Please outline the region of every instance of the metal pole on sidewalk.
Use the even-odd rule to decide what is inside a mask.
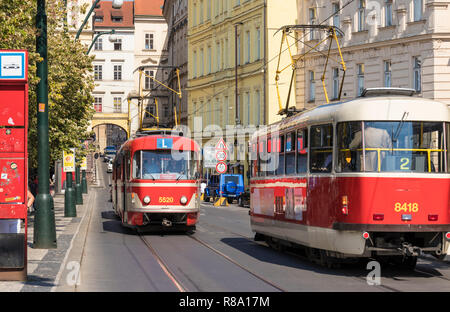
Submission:
[[[75,184],[76,200],[76,204],[78,205],[82,205],[83,203],[82,192],[80,180],[80,169],[79,165],[76,165],[75,180]]]
[[[87,184],[86,174],[86,170],[82,170],[81,187],[82,192],[83,194],[87,194],[88,193]]]
[[[37,86],[37,123],[38,155],[38,194],[36,197],[36,210],[34,222],[34,239],[33,248],[47,249],[52,248],[57,248],[55,219],[53,199],[49,192],[49,130],[48,107],[48,73],[47,40],[47,19],[45,5],[45,0],[37,0],[37,7],[36,24],[37,30],[36,45],[36,49],[43,61],[37,62],[37,76],[40,80]]]
[[[75,217],[77,216],[76,207],[75,200],[76,202],[75,195],[75,190],[73,187],[73,177],[72,172],[67,172],[66,175],[66,186],[64,199],[64,217]]]

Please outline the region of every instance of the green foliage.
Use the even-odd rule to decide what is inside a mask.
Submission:
[[[74,40],[64,29],[64,20],[65,14],[64,1],[52,0],[47,0],[48,63],[49,109],[50,164],[53,165],[55,160],[62,158],[62,151],[73,147],[80,148],[82,140],[89,137],[88,126],[94,111],[92,107],[93,100],[91,93],[94,88],[94,82],[92,74],[92,62],[93,58],[86,55],[87,47]],[[28,81],[29,85],[29,130],[28,134],[29,168],[37,167],[37,113],[36,87],[39,80],[36,76],[36,65],[41,59],[36,52],[36,31],[35,20],[37,4],[35,0],[0,0],[0,49],[26,49],[29,53]],[[79,156],[84,156],[87,151],[80,151]]]

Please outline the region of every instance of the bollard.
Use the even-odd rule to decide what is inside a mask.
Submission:
[[[83,194],[87,194],[88,192],[87,183],[86,174],[86,170],[82,170],[82,174],[81,185],[82,192]]]
[[[72,173],[73,172],[67,172],[66,177],[66,185],[64,197],[64,217],[75,217],[77,216],[76,207],[75,189],[73,188]]]
[[[75,174],[75,187],[76,199],[76,203],[77,205],[81,205],[83,204],[82,191],[80,181],[80,168],[77,164]]]

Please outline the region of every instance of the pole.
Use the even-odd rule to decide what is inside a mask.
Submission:
[[[47,19],[45,7],[45,0],[37,0],[37,7],[36,24],[37,30],[36,49],[43,61],[37,63],[37,76],[40,80],[37,86],[37,129],[38,151],[38,194],[36,197],[36,211],[34,223],[34,237],[33,248],[46,249],[53,248],[57,248],[56,231],[53,199],[49,192],[49,134],[48,111],[48,74],[47,41]]]
[[[78,165],[76,165],[75,178],[75,186],[76,200],[76,204],[78,205],[82,205],[83,203],[82,190],[80,180],[80,166]]]
[[[82,173],[81,182],[81,188],[82,194],[87,194],[88,192],[87,183],[86,174],[86,170],[82,170],[81,173]]]
[[[64,217],[75,217],[77,216],[75,200],[75,190],[73,187],[73,179],[72,172],[67,172],[66,175],[66,186],[64,200],[65,198],[64,205]]]
[[[96,7],[100,0],[96,0],[91,7],[82,24],[76,35],[76,40],[78,40],[80,36],[83,29],[87,22],[95,7]]]

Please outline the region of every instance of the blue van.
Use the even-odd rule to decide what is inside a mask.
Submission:
[[[235,199],[239,201],[240,196],[245,192],[243,175],[239,174],[221,174],[219,175],[211,175],[206,187],[205,192],[205,196],[204,200],[208,202],[212,197],[215,202],[216,197],[226,197],[229,204]]]

